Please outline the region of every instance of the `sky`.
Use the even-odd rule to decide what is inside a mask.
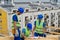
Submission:
[[[20,2],[18,1],[23,2],[27,1],[26,2],[36,1],[39,1],[46,2],[44,1],[49,2],[51,0],[15,0],[13,1]],[[57,1],[60,2],[60,0]]]

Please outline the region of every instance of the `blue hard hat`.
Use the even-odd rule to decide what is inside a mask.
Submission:
[[[24,9],[22,8],[18,8],[18,11],[21,13],[25,12],[24,11]]]
[[[27,23],[27,28],[30,30],[32,30],[32,24],[31,23]]]
[[[42,19],[43,17],[43,15],[41,13],[39,16],[38,14],[38,19]]]

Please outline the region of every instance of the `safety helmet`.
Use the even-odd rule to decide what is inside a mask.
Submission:
[[[32,24],[31,23],[27,23],[27,28],[30,30],[32,30]]]
[[[41,15],[40,13],[38,16],[38,19],[42,19],[43,17],[42,13]]]
[[[24,9],[22,8],[18,8],[18,11],[21,13],[25,12],[24,11]]]

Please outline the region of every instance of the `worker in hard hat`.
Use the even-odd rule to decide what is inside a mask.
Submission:
[[[23,37],[25,38],[30,36],[32,32],[32,24],[31,23],[27,23],[26,28],[25,26],[22,30]]]
[[[21,15],[24,11],[24,9],[22,8],[18,8],[17,12],[12,16],[12,32],[14,36],[14,40],[20,40],[20,30],[19,30],[21,26],[20,25],[18,17],[18,15]]]
[[[41,14],[39,14],[36,21],[35,20],[33,31],[31,32],[33,32],[35,37],[46,37],[46,35],[44,34],[46,30],[45,28],[45,24],[42,19],[43,19],[43,15]]]

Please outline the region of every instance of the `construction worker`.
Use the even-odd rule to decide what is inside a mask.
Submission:
[[[31,23],[27,23],[27,26],[22,29],[22,34],[24,38],[29,37],[32,31],[32,24]]]
[[[21,26],[20,25],[18,17],[18,15],[21,15],[24,11],[24,9],[22,8],[18,8],[18,10],[15,15],[12,16],[12,32],[14,36],[14,40],[20,40],[20,30],[19,30]]]
[[[25,27],[27,23],[31,21],[30,20],[28,17],[29,16],[25,17]]]
[[[32,31],[34,36],[37,37],[46,37],[46,35],[44,34],[46,30],[45,29],[45,23],[41,20],[43,19],[43,15],[41,14],[39,14],[36,21],[35,20],[33,31]]]

